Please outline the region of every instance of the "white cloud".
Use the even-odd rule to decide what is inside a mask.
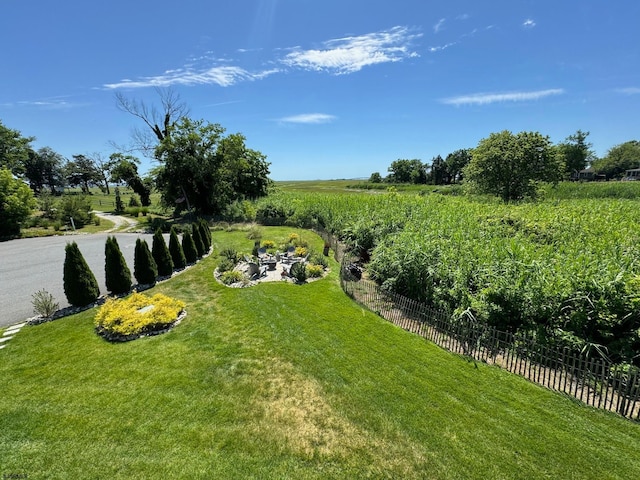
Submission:
[[[312,124],[328,123],[338,118],[332,115],[317,113],[310,113],[308,114],[302,114],[280,118],[278,121],[285,123]]]
[[[446,20],[445,18],[441,18],[433,27],[433,30],[435,34],[439,33],[439,31],[441,31]]]
[[[354,73],[367,66],[383,63],[396,62],[419,55],[410,50],[410,43],[422,34],[413,33],[406,27],[397,26],[389,30],[352,37],[331,40],[324,43],[321,48],[317,49],[304,50],[296,48],[282,59],[282,63],[290,67],[295,67],[313,71],[328,71],[337,75]]]
[[[523,23],[522,26],[525,28],[532,28],[536,26],[536,24],[534,20],[530,19],[526,19]]]
[[[626,88],[616,89],[616,92],[619,93],[627,95],[633,95],[640,94],[640,88],[636,87],[630,87]]]
[[[138,80],[131,80],[127,79],[120,82],[103,85],[108,89],[127,88],[160,87],[166,87],[174,85],[187,85],[185,86],[208,84],[215,84],[223,87],[227,87],[235,84],[241,81],[246,81],[259,80],[279,71],[278,69],[265,70],[260,72],[250,72],[240,67],[234,66],[216,66],[197,71],[191,69],[180,69],[170,70],[161,75],[149,77],[144,77]]]
[[[559,95],[564,93],[564,89],[548,89],[544,90],[525,92],[488,93],[482,93],[452,97],[440,100],[442,103],[456,106],[465,105],[482,105],[505,102],[516,102],[536,100],[554,95]]]
[[[459,42],[453,42],[438,46],[433,46],[428,48],[429,53],[433,53],[444,50],[448,48],[457,44]]]

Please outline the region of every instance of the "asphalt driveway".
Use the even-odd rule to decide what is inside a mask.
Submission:
[[[39,290],[43,289],[51,293],[62,309],[68,305],[63,287],[63,271],[66,243],[75,241],[96,278],[102,295],[107,293],[104,274],[105,262],[105,245],[108,234],[58,236],[22,239],[0,242],[0,327],[15,324],[35,315],[32,304],[32,295]],[[151,249],[152,235],[135,233],[114,234],[132,275],[134,285],[133,270],[134,249],[137,238],[145,239]],[[164,239],[168,244],[168,234]]]

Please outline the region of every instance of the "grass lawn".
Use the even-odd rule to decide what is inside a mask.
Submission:
[[[212,278],[218,257],[214,254],[190,269],[146,293],[162,292],[186,302],[188,315],[171,333],[122,344],[109,344],[93,331],[95,309],[35,327],[25,327],[0,354],[0,475],[25,474],[29,479],[50,478],[183,478],[187,479],[232,478],[348,478],[576,478],[640,478],[640,426],[609,413],[593,410],[498,369],[454,356],[358,307],[340,289],[335,261],[327,278],[304,285],[276,282],[243,289],[226,288]],[[212,232],[217,249],[231,246],[248,252],[253,244],[243,232]],[[264,228],[263,239],[285,239],[291,228]],[[301,232],[319,250],[323,241],[309,232]]]

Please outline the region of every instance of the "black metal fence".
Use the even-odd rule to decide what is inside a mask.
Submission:
[[[548,388],[571,396],[590,406],[615,412],[627,418],[640,421],[640,370],[636,367],[615,365],[603,358],[543,344],[528,336],[499,331],[493,327],[481,324],[469,316],[456,317],[433,309],[426,305],[403,296],[385,290],[375,283],[354,273],[351,261],[344,246],[329,234],[321,231],[321,235],[334,250],[336,260],[342,264],[340,277],[343,290],[357,302],[375,312],[387,320],[448,350],[490,364],[498,366]]]

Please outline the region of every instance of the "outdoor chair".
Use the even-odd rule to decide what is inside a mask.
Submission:
[[[262,272],[260,266],[254,262],[249,262],[248,265],[247,276],[252,280],[256,279],[260,277]]]

